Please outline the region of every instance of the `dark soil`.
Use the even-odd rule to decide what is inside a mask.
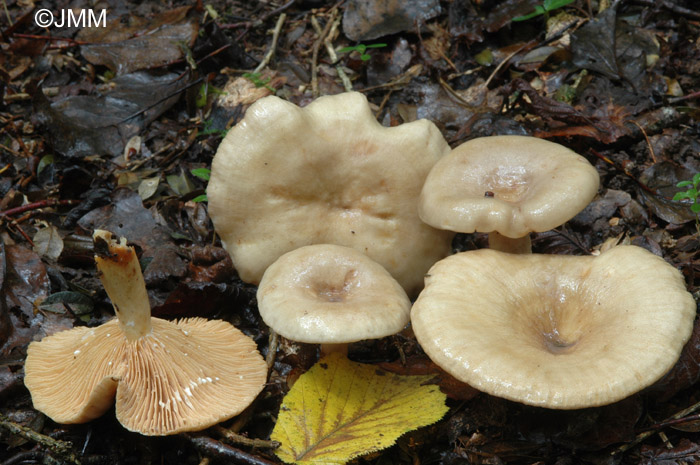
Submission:
[[[380,122],[388,127],[424,117],[436,123],[452,147],[472,138],[504,134],[530,135],[558,142],[586,157],[599,170],[600,192],[586,210],[558,230],[532,235],[535,253],[588,255],[609,240],[637,245],[659,255],[681,271],[696,302],[700,294],[700,231],[690,201],[674,201],[678,183],[700,173],[700,11],[693,0],[580,1],[525,21],[511,21],[540,3],[533,0],[450,0],[385,2],[389,11],[379,11],[368,2],[310,0],[178,2],[3,0],[0,10],[0,415],[0,463],[113,463],[132,464],[279,463],[272,450],[231,443],[220,428],[169,437],[146,437],[123,430],[112,411],[85,425],[59,425],[34,409],[22,375],[28,342],[73,326],[101,324],[114,314],[95,273],[91,235],[98,226],[126,237],[138,248],[155,316],[170,318],[198,316],[226,319],[255,339],[263,356],[268,356],[270,333],[258,315],[254,286],[241,282],[215,234],[202,196],[207,182],[191,174],[193,169],[208,168],[226,129],[238,123],[253,100],[272,93],[303,106],[321,95],[343,92],[343,71],[353,88],[366,94]],[[482,394],[460,401],[460,388],[443,380],[450,411],[439,423],[404,435],[392,448],[355,460],[379,464],[570,463],[691,463],[700,459],[700,330],[696,329],[676,367],[656,385],[611,406],[572,411],[554,411],[530,407]],[[271,379],[252,408],[221,426],[251,438],[268,439],[288,385],[318,360],[317,348],[281,340],[277,347]],[[350,359],[374,364],[426,359],[408,331],[391,338],[352,345]],[[34,16],[42,9],[58,12],[108,9],[106,27],[37,27]],[[486,247],[484,235],[457,235],[455,251]],[[361,44],[378,46],[330,57],[325,44],[336,50]],[[354,19],[346,12],[358,3],[370,4],[370,15]],[[275,27],[279,25],[275,54],[256,72],[271,46]],[[72,443],[66,451],[51,447],[46,437]],[[44,434],[43,438],[16,431],[13,424]],[[393,15],[399,19],[387,24],[374,20]]]

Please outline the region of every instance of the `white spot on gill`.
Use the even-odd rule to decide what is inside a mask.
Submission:
[[[74,353],[74,355],[76,355],[80,354],[81,351],[79,350],[75,350]]]
[[[192,396],[192,393],[190,388],[188,387],[187,386],[184,390],[185,392],[188,396]]]

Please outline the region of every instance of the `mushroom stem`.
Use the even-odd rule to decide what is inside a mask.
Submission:
[[[515,254],[528,254],[532,253],[530,236],[528,235],[518,238],[509,238],[495,231],[491,231],[488,235],[489,248],[503,252]]]
[[[331,343],[325,343],[321,344],[320,348],[321,354],[321,358],[332,353],[337,352],[341,353],[347,357],[348,351],[348,343],[339,343],[335,344]]]
[[[100,279],[114,307],[121,329],[130,342],[151,333],[151,311],[145,284],[138,259],[133,248],[126,245],[126,239],[122,238],[118,243],[109,231],[96,230],[93,236],[96,252],[95,259],[97,267],[100,273]]]

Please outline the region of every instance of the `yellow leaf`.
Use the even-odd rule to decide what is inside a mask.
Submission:
[[[284,399],[271,439],[281,443],[275,454],[284,462],[302,464],[343,464],[355,457],[391,446],[404,433],[435,422],[442,418],[448,409],[445,404],[445,397],[435,385],[426,384],[432,376],[401,376],[383,371],[374,366],[352,362],[340,353],[332,353],[322,359],[298,379]]]

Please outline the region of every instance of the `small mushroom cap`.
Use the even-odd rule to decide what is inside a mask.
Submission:
[[[116,318],[96,328],[81,327],[61,332],[30,344],[25,365],[25,384],[31,393],[34,406],[58,423],[83,423],[100,416],[112,405],[116,392],[116,416],[126,429],[146,435],[167,435],[187,431],[198,431],[237,415],[251,403],[262,389],[266,380],[267,366],[258,352],[254,341],[226,322],[196,318],[172,322],[152,317],[153,332],[135,341],[128,341],[122,333]]]
[[[267,325],[286,338],[299,342],[329,344],[339,344],[384,337],[398,332],[409,322],[410,302],[403,289],[382,266],[356,250],[336,245],[320,244],[303,247],[283,255],[267,269],[260,284],[257,295],[260,314]]]
[[[354,92],[320,98],[302,109],[277,97],[265,97],[250,107],[242,121],[228,132],[213,161],[211,177],[207,190],[210,215],[226,249],[230,254],[240,276],[244,281],[257,284],[268,266],[283,254],[305,245],[331,243],[355,248],[382,265],[412,294],[422,287],[424,274],[433,263],[449,253],[453,234],[434,229],[420,220],[417,210],[418,198],[427,174],[436,161],[450,150],[436,126],[425,119],[388,128],[376,122],[364,95]]]
[[[474,139],[457,147],[433,167],[422,190],[419,209],[420,217],[433,227],[466,233],[496,231],[509,238],[520,238],[531,232],[547,231],[563,224],[582,210],[595,197],[600,179],[595,168],[584,158],[565,147],[549,141],[527,136],[493,136]]]
[[[662,259],[637,246],[618,246],[596,257],[533,255],[514,255],[486,249],[457,254],[436,263],[426,279],[426,286],[412,308],[411,317],[414,332],[420,344],[433,361],[458,379],[486,393],[531,405],[562,409],[584,408],[616,402],[652,384],[673,366],[692,330],[696,307],[680,273]]]

